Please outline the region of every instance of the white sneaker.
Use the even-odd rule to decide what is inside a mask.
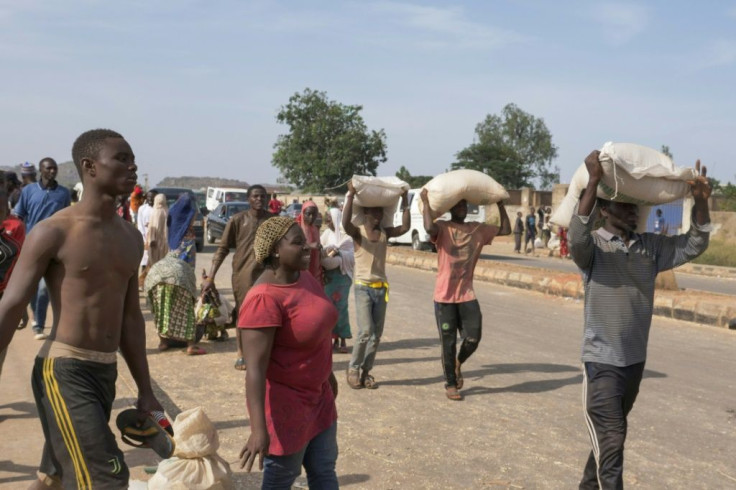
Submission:
[[[34,334],[34,339],[39,340],[43,340],[47,338],[47,336],[45,333],[41,332]]]

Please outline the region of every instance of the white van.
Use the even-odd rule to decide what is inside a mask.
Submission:
[[[388,238],[389,243],[398,244],[411,244],[413,249],[417,250],[434,249],[429,237],[424,228],[423,221],[423,217],[419,209],[420,193],[422,189],[410,189],[408,194],[410,213],[410,228],[408,232],[398,237]],[[479,206],[468,203],[468,212],[466,218],[466,222],[485,222],[486,216],[486,210],[484,206]],[[394,215],[394,226],[400,227],[402,223],[402,212],[400,208],[400,200]],[[448,212],[437,219],[450,220],[450,213]]]
[[[208,187],[206,193],[206,198],[205,205],[208,210],[212,211],[220,204],[226,202],[247,202],[247,189],[238,188],[216,187]]]

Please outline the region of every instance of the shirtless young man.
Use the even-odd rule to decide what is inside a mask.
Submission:
[[[388,238],[401,236],[410,229],[410,218],[408,196],[408,190],[401,195],[402,227],[383,227],[381,223],[383,218],[383,208],[377,207],[364,208],[365,221],[363,226],[358,227],[351,222],[352,216],[353,200],[356,190],[350,181],[344,207],[342,223],[346,233],[353,238],[355,251],[354,288],[358,334],[353,348],[351,360],[347,369],[347,384],[354,389],[374,389],[378,387],[374,377],[369,374],[373,366],[383,330],[388,299],[388,284],[385,272],[385,266]]]
[[[108,425],[115,393],[116,368],[116,352],[119,348],[138,387],[137,406],[141,419],[153,411],[163,410],[152,392],[145,350],[145,323],[140,309],[137,282],[137,271],[143,252],[142,238],[137,229],[121,219],[115,212],[115,196],[130,194],[136,182],[136,165],[132,149],[122,136],[110,130],[99,129],[85,132],[73,143],[72,156],[85,188],[84,200],[37,224],[27,238],[10,282],[0,303],[0,350],[5,349],[11,340],[24,309],[41,278],[47,281],[54,315],[51,333],[36,358],[32,376],[33,390],[45,438],[45,443],[37,481],[30,488],[127,488],[129,472]]]

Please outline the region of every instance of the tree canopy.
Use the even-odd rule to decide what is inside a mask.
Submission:
[[[362,105],[344,105],[328,99],[326,93],[306,88],[303,93],[293,94],[286,105],[282,106],[276,118],[279,123],[288,125],[290,132],[278,136],[274,149],[272,163],[289,182],[308,192],[322,192],[328,189],[345,190],[347,182],[353,174],[374,175],[379,164],[386,161],[386,136],[383,130],[368,130],[360,114]]]
[[[423,186],[433,178],[432,176],[415,176],[411,175],[409,171],[402,165],[399,170],[395,174],[398,178],[406,182],[413,188],[419,188]]]
[[[510,189],[518,189],[524,187],[534,187],[536,182],[540,188],[548,188],[554,183],[559,182],[559,167],[552,167],[552,162],[557,156],[557,148],[552,142],[552,136],[543,120],[524,111],[511,102],[504,107],[500,115],[490,114],[475,129],[476,136],[473,143],[456,154],[457,161],[452,164],[452,169],[466,168],[481,171],[491,176],[501,184]]]

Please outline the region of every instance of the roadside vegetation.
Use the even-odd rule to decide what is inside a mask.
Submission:
[[[733,242],[728,242],[728,241],[716,238],[711,238],[708,249],[701,255],[692,262],[703,265],[707,265],[731,267],[736,267],[736,251]]]

